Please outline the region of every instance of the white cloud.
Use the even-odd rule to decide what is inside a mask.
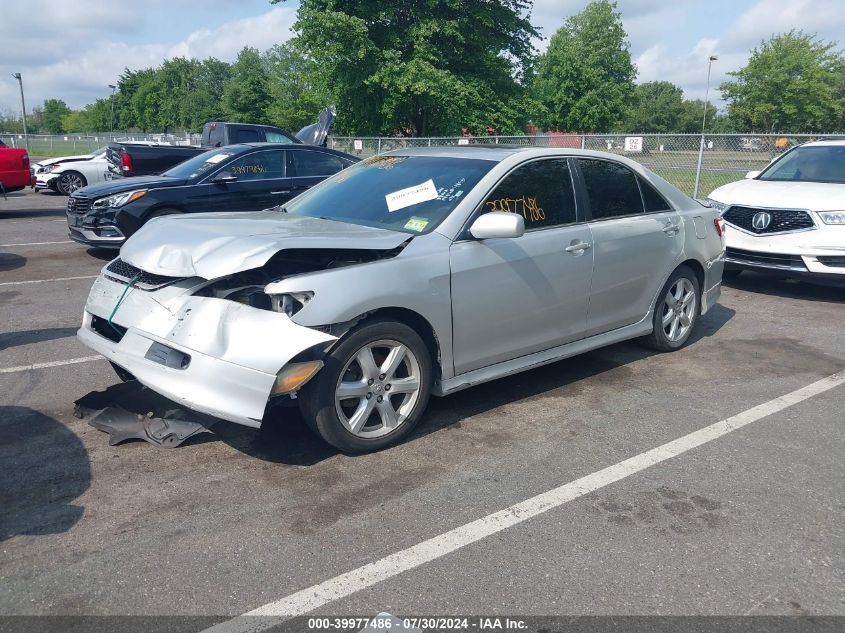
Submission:
[[[291,7],[275,7],[260,15],[233,20],[216,28],[196,30],[180,41],[139,44],[94,39],[91,35],[96,29],[88,27],[83,21],[68,25],[69,33],[79,33],[82,39],[76,40],[64,33],[62,41],[45,39],[38,45],[23,38],[16,45],[26,45],[29,51],[21,55],[29,67],[24,74],[24,84],[29,110],[47,98],[60,97],[72,107],[78,107],[109,94],[108,84],[114,83],[125,68],[136,69],[159,65],[165,59],[181,56],[201,59],[212,56],[230,62],[245,45],[264,50],[291,37],[291,28],[296,18],[296,9]],[[0,106],[19,112],[19,96],[17,84],[5,71],[0,77]],[[107,12],[91,21],[107,32],[116,34],[126,18]],[[8,43],[2,43],[3,69],[13,66],[13,61],[5,59]],[[53,21],[44,26],[48,34],[53,27]],[[80,41],[89,41],[89,46],[79,46]],[[52,51],[45,56],[43,46]]]
[[[727,36],[738,44],[753,46],[777,33],[786,32],[792,29],[800,29],[811,33],[815,32],[827,37],[834,37],[845,29],[845,7],[842,0],[790,0],[786,3],[782,0],[758,0],[735,21]]]

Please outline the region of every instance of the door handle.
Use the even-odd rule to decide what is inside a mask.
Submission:
[[[270,194],[272,195],[276,195],[287,194],[291,193],[291,190],[281,190],[277,191],[271,191]]]
[[[673,236],[679,233],[680,229],[679,225],[670,224],[663,227],[662,231],[669,236]]]
[[[577,242],[565,248],[565,252],[574,253],[581,252],[590,248],[591,248],[591,244],[586,242]]]

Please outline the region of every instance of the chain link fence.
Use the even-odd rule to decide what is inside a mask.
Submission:
[[[795,145],[822,138],[836,138],[845,139],[845,135],[816,135],[716,134],[701,136],[694,134],[583,134],[549,133],[530,136],[450,137],[412,138],[388,137],[349,137],[333,136],[328,139],[328,146],[363,158],[398,149],[420,147],[490,144],[598,150],[627,156],[641,163],[675,185],[689,195],[704,197],[721,185],[741,179],[749,171],[761,170],[775,157]],[[199,134],[148,134],[119,132],[64,135],[29,135],[29,152],[33,159],[89,153],[113,141],[153,142],[176,145],[199,144]],[[0,140],[10,147],[26,147],[23,134],[0,134]]]
[[[111,142],[151,142],[174,145],[182,145],[199,144],[200,135],[187,133],[175,134],[153,134],[116,132],[109,133],[72,134],[58,135],[30,135],[26,137],[22,134],[12,134],[0,133],[0,140],[8,146],[24,148],[28,146],[29,153],[33,159],[38,159],[85,154],[89,153]]]
[[[330,147],[362,157],[366,157],[397,149],[419,147],[473,145],[510,145],[597,150],[627,156],[641,163],[688,194],[703,198],[720,186],[743,178],[747,172],[761,170],[774,158],[793,146],[821,138],[845,138],[845,136],[811,135],[718,134],[704,136],[685,134],[577,134],[552,133],[544,135],[520,136],[410,138],[380,137],[331,137],[328,143]]]

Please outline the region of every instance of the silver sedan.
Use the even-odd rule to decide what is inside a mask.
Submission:
[[[134,378],[156,392],[197,411],[255,428],[276,414],[276,403],[295,398],[311,428],[338,449],[353,452],[378,450],[407,436],[423,415],[430,394],[438,396],[635,337],[658,351],[675,351],[688,341],[698,320],[719,298],[724,258],[724,227],[716,211],[696,202],[641,165],[618,155],[587,151],[497,147],[454,147],[405,150],[371,158],[334,176],[282,207],[255,213],[222,213],[164,217],[148,223],[124,245],[118,258],[106,265],[92,288],[78,335],[82,342],[111,360],[123,378]]]

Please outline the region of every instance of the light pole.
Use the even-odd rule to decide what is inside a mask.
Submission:
[[[704,136],[705,130],[707,110],[709,91],[709,84],[711,74],[712,62],[718,60],[718,56],[710,55],[708,63],[708,69],[704,105],[704,111],[702,123],[702,127],[698,160],[694,187],[693,198],[697,198],[698,195],[703,156],[703,152],[705,140]]]
[[[28,131],[27,133],[26,115],[24,95],[22,84],[22,80],[21,73],[14,73],[12,76],[18,81],[20,89],[22,108],[22,116],[24,132],[25,144],[28,153],[29,152]]]
[[[116,87],[116,85],[109,84],[108,87],[112,89],[111,100],[111,111],[110,130],[113,138],[114,126],[114,94]]]

